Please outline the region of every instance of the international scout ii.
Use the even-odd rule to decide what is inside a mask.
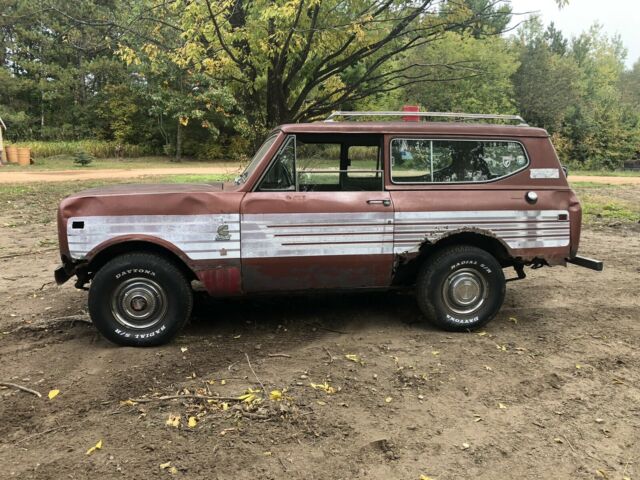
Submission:
[[[193,303],[192,282],[197,281],[212,296],[346,289],[414,289],[420,309],[431,323],[446,330],[465,331],[481,327],[496,315],[505,298],[505,267],[514,268],[516,280],[525,278],[525,265],[534,268],[572,263],[600,271],[603,263],[577,256],[581,225],[581,207],[568,182],[546,131],[528,126],[517,116],[432,113],[380,112],[337,112],[324,122],[283,125],[273,130],[235,182],[185,185],[121,185],[88,190],[63,199],[58,210],[58,227],[62,266],[55,272],[58,284],[76,275],[78,289],[90,284],[88,299],[90,315],[97,329],[110,340],[121,345],[149,346],[165,343],[174,337],[189,319]],[[353,121],[359,119],[403,117],[402,121]],[[413,121],[428,118],[442,121]]]

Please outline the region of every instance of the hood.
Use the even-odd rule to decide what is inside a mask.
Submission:
[[[70,196],[69,198],[105,196],[140,195],[175,194],[218,192],[224,190],[224,184],[220,182],[208,184],[127,184],[111,185],[84,190]]]

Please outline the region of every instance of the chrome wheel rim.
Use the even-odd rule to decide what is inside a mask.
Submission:
[[[141,330],[150,328],[162,321],[167,309],[167,298],[164,289],[156,282],[148,278],[136,277],[127,280],[118,286],[112,297],[111,310],[116,321],[126,328]]]
[[[487,281],[476,269],[464,268],[452,272],[446,279],[442,288],[442,295],[444,303],[449,309],[457,314],[467,315],[476,312],[484,303],[487,297],[488,291]]]

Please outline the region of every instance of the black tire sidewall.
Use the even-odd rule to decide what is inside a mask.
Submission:
[[[451,331],[466,331],[476,329],[493,319],[503,304],[506,289],[504,274],[498,261],[489,253],[476,247],[466,246],[449,247],[436,254],[432,262],[427,261],[417,285],[417,293],[420,306],[430,322],[439,327]],[[447,306],[442,297],[442,288],[445,281],[452,272],[464,268],[473,269],[485,279],[487,287],[487,297],[480,309],[469,314],[460,314],[453,311]]]
[[[103,266],[93,278],[89,293],[89,312],[92,320],[98,330],[109,340],[119,345],[138,346],[156,346],[170,341],[182,328],[190,316],[192,305],[192,294],[189,283],[177,267],[165,259],[157,255],[142,253],[137,254],[133,253],[117,257]],[[164,291],[167,303],[166,311],[160,322],[147,329],[134,329],[124,326],[115,319],[111,309],[112,296],[121,283],[133,277],[148,278],[157,283]]]

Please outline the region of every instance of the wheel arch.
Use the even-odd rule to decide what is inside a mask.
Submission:
[[[126,238],[124,239],[114,239],[105,244],[100,245],[94,249],[89,253],[86,268],[90,278],[98,271],[109,261],[119,255],[134,252],[152,253],[163,257],[168,260],[178,268],[185,276],[189,281],[197,279],[195,272],[189,265],[187,256],[173,245],[159,239],[151,238]]]
[[[514,265],[514,259],[507,244],[495,235],[487,231],[464,230],[450,233],[440,237],[435,241],[426,240],[420,245],[418,253],[410,258],[401,258],[397,265],[394,277],[394,284],[402,285],[413,284],[422,265],[430,259],[435,254],[444,248],[455,245],[467,245],[479,248],[494,256],[503,268]]]

